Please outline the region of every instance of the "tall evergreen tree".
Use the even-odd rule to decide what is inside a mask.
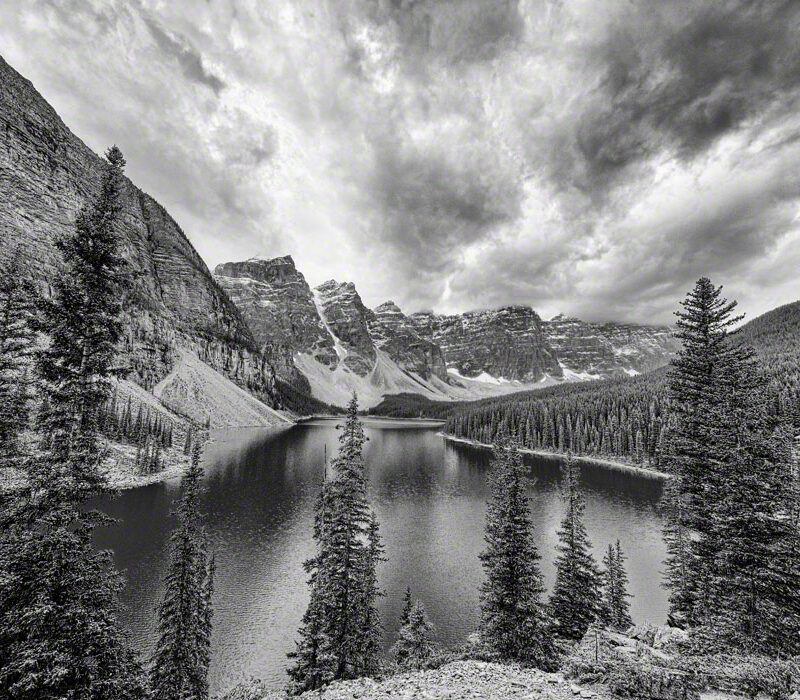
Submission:
[[[544,586],[539,566],[540,556],[534,543],[529,501],[526,490],[528,480],[525,466],[516,445],[506,434],[495,448],[490,475],[491,497],[487,509],[485,535],[486,549],[480,554],[486,578],[481,587],[481,635],[488,647],[500,657],[532,664],[546,670],[554,668],[557,660],[557,651],[553,641],[552,624],[542,600]]]
[[[742,348],[717,381],[714,420],[718,426],[714,450],[724,478],[721,483],[719,500],[714,503],[710,537],[718,543],[714,567],[706,568],[714,574],[706,586],[713,605],[703,619],[703,625],[717,643],[749,652],[771,655],[791,656],[800,653],[800,569],[797,558],[800,547],[800,533],[792,517],[796,506],[791,448],[792,432],[768,414],[765,382],[750,353]]]
[[[331,464],[333,475],[324,485],[316,504],[314,535],[317,545],[317,555],[304,564],[309,575],[310,601],[302,621],[296,650],[289,656],[295,660],[289,672],[294,692],[317,688],[329,681],[374,673],[378,666],[380,625],[375,605],[378,594],[376,567],[382,556],[377,520],[367,504],[365,469],[362,451],[366,439],[358,414],[357,397],[350,401],[340,437],[340,451]]]
[[[20,253],[16,251],[8,262],[0,267],[0,468],[7,466],[19,466],[23,455],[19,442],[20,434],[29,427],[30,393],[29,366],[34,347],[32,322],[35,290],[23,271]]]
[[[602,611],[601,620],[607,626],[619,631],[626,631],[633,623],[630,614],[629,595],[627,591],[628,578],[624,566],[624,556],[618,539],[615,546],[610,544],[604,558]]]
[[[118,284],[121,265],[113,226],[118,214],[124,160],[116,146],[107,151],[108,162],[99,197],[78,214],[74,233],[55,241],[65,263],[60,275],[54,280],[52,298],[39,300],[35,328],[49,336],[49,344],[36,354],[36,372],[43,398],[39,424],[47,436],[44,455],[28,460],[27,486],[4,513],[4,526],[0,546],[0,578],[4,588],[0,601],[0,686],[15,698],[140,698],[144,695],[143,675],[116,620],[116,596],[121,584],[108,552],[94,552],[91,535],[94,525],[107,520],[101,513],[84,511],[83,501],[103,486],[98,420],[109,395],[107,379],[115,346],[120,334]]]
[[[682,309],[677,312],[676,335],[682,342],[682,348],[672,363],[669,379],[673,418],[669,453],[663,456],[676,478],[665,531],[669,554],[666,564],[666,578],[672,589],[671,614],[692,624],[702,621],[714,605],[709,584],[715,577],[714,570],[719,542],[712,535],[715,502],[719,502],[723,477],[715,451],[717,447],[716,402],[721,398],[716,386],[728,367],[735,363],[741,348],[727,341],[729,329],[743,317],[732,315],[737,305],[721,296],[722,287],[715,287],[707,277],[699,279],[682,303]],[[687,562],[687,545],[691,554]]]
[[[563,638],[576,640],[581,639],[590,625],[597,617],[601,610],[600,575],[598,567],[591,553],[591,549],[583,518],[585,503],[579,484],[579,469],[570,453],[565,464],[562,491],[566,511],[558,532],[559,542],[556,562],[556,578],[549,602],[550,612],[555,621],[557,634]]]
[[[150,680],[153,698],[160,700],[179,698],[186,700],[204,700],[209,697],[207,676],[210,657],[210,644],[214,571],[214,559],[209,554],[206,534],[200,522],[199,499],[202,475],[200,464],[201,444],[196,440],[190,464],[182,482],[183,493],[175,513],[178,519],[178,526],[170,536],[171,552],[169,567],[165,577],[166,590],[159,611],[159,638],[152,661]]]

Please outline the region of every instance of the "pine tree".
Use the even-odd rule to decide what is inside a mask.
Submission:
[[[715,449],[724,478],[720,500],[714,504],[710,536],[718,543],[713,576],[707,585],[712,606],[703,620],[704,631],[718,644],[750,653],[789,656],[800,653],[800,573],[796,558],[800,548],[800,534],[792,517],[796,505],[791,450],[792,431],[768,414],[768,397],[763,377],[749,352],[739,349],[734,362],[729,362],[717,382],[714,420],[718,426]]]
[[[408,624],[410,617],[411,610],[413,605],[413,601],[410,587],[407,587],[405,594],[404,593],[403,607],[401,612],[400,625],[402,627]]]
[[[715,388],[729,365],[736,363],[740,348],[728,341],[728,330],[743,317],[732,315],[736,307],[736,301],[729,302],[721,296],[722,287],[715,287],[708,278],[701,278],[682,303],[682,310],[677,312],[677,336],[682,342],[682,348],[672,363],[669,379],[674,425],[671,432],[670,451],[665,457],[668,467],[675,475],[676,482],[668,515],[672,516],[666,525],[665,535],[670,553],[666,563],[666,579],[672,587],[671,616],[695,624],[701,622],[714,607],[709,585],[716,577],[715,569],[719,542],[712,535],[715,503],[721,501],[720,490],[724,478],[715,452],[717,444],[716,403],[721,396]],[[687,537],[691,554],[687,564],[686,553]]]
[[[544,593],[544,586],[539,566],[540,556],[534,543],[529,501],[527,494],[527,473],[518,449],[508,436],[501,436],[495,450],[490,473],[491,498],[487,508],[485,536],[486,548],[480,556],[486,577],[481,587],[481,636],[488,648],[500,657],[531,664],[546,670],[555,668],[557,654],[552,635],[552,623],[541,600]]]
[[[393,652],[398,665],[403,668],[412,669],[421,669],[426,667],[438,650],[432,638],[433,630],[422,605],[418,600],[412,603],[408,615],[408,619],[401,627],[398,640],[393,647]]]
[[[579,485],[579,470],[571,453],[567,458],[564,470],[564,480],[562,490],[566,511],[558,532],[559,542],[556,562],[556,578],[549,602],[550,613],[555,621],[557,634],[563,638],[577,640],[581,639],[590,625],[597,617],[601,610],[600,581],[599,569],[591,553],[591,549],[583,518],[585,503]]]
[[[28,366],[34,349],[32,321],[35,290],[23,271],[21,256],[17,251],[5,265],[0,266],[0,468],[7,466],[19,466],[22,458],[22,449],[19,443],[20,434],[29,427],[30,385]]]
[[[190,465],[183,479],[183,493],[175,514],[178,519],[178,526],[170,536],[171,552],[169,567],[165,577],[166,590],[159,611],[159,638],[153,658],[150,674],[152,697],[158,700],[171,700],[178,697],[187,700],[203,700],[208,698],[208,672],[212,611],[211,597],[213,592],[214,560],[209,554],[206,534],[200,522],[199,501],[202,475],[200,442],[195,442]]]
[[[624,568],[624,558],[619,540],[616,540],[616,546],[609,544],[604,560],[603,583],[602,613],[600,619],[605,626],[620,631],[626,631],[633,623],[630,615],[629,596],[627,590],[628,578]]]
[[[316,504],[314,535],[317,545],[317,555],[305,563],[311,594],[310,601],[302,622],[296,649],[290,656],[295,662],[289,673],[294,693],[317,688],[330,681],[373,673],[377,669],[380,628],[375,600],[379,594],[375,569],[382,556],[377,520],[369,509],[366,498],[365,467],[362,452],[366,438],[357,411],[357,399],[354,395],[350,403],[340,437],[340,452],[332,462],[333,477],[325,483]]]
[[[52,298],[38,300],[35,328],[49,336],[49,344],[35,354],[36,378],[44,397],[38,420],[47,437],[44,455],[28,460],[27,485],[4,512],[3,534],[0,540],[0,577],[4,589],[0,600],[0,685],[16,698],[141,698],[145,693],[143,675],[116,620],[115,607],[121,581],[107,552],[94,552],[91,529],[107,519],[98,512],[87,512],[82,506],[85,498],[97,492],[105,484],[100,467],[99,416],[109,397],[108,377],[119,330],[119,270],[123,261],[117,256],[114,222],[117,216],[124,160],[116,146],[107,152],[108,164],[98,199],[79,213],[74,232],[55,241],[64,261],[64,269],[54,281]]]

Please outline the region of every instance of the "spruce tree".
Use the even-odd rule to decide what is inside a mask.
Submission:
[[[28,367],[34,349],[32,320],[35,291],[24,272],[20,253],[16,251],[5,265],[0,266],[0,468],[8,466],[21,466],[23,451],[19,441],[21,433],[29,427],[29,418],[31,391]]]
[[[534,543],[529,501],[526,489],[528,482],[526,470],[516,444],[506,435],[501,435],[494,452],[490,475],[491,496],[487,509],[485,535],[486,548],[480,555],[486,578],[481,587],[481,636],[488,648],[499,657],[531,664],[545,670],[554,669],[557,659],[557,651],[553,640],[552,623],[543,603],[544,586],[539,566],[540,556]]]
[[[676,481],[667,513],[669,519],[664,529],[669,552],[666,564],[666,580],[671,587],[671,616],[694,625],[701,622],[714,607],[709,583],[716,578],[715,570],[719,542],[712,534],[715,504],[721,500],[720,491],[724,479],[716,453],[718,428],[716,404],[721,397],[716,388],[727,367],[736,361],[739,348],[728,341],[729,329],[743,317],[732,315],[737,305],[721,296],[722,287],[715,287],[708,278],[702,277],[681,304],[683,308],[677,312],[676,333],[683,346],[672,363],[669,380],[673,420],[669,453],[662,456]]]
[[[585,503],[579,484],[579,469],[570,453],[567,458],[563,474],[562,494],[566,509],[558,534],[559,542],[556,563],[556,578],[549,602],[549,610],[555,622],[557,634],[566,639],[578,640],[582,638],[589,626],[597,617],[601,610],[600,575],[598,567],[591,553],[591,549],[583,518]]]
[[[603,560],[604,569],[602,578],[603,582],[602,613],[600,618],[604,625],[618,631],[625,631],[634,624],[630,616],[629,595],[627,591],[628,578],[624,568],[624,558],[619,540],[616,540],[616,546],[610,544]]]
[[[120,335],[118,282],[121,266],[114,227],[118,212],[124,160],[116,146],[107,152],[108,162],[99,197],[78,214],[74,233],[58,239],[55,244],[63,257],[63,269],[53,282],[53,297],[38,300],[34,327],[49,337],[49,343],[35,354],[36,378],[43,396],[38,422],[46,437],[44,454],[28,460],[27,486],[4,512],[4,526],[0,546],[0,576],[4,591],[0,599],[0,684],[13,698],[140,698],[145,694],[143,674],[116,620],[116,596],[122,584],[107,552],[94,552],[91,529],[108,519],[98,512],[85,512],[83,501],[103,487],[98,419],[109,396],[108,377],[116,343]]]
[[[400,625],[402,627],[408,624],[410,617],[411,610],[413,605],[413,601],[410,587],[407,587],[403,601],[403,607],[401,612]]]
[[[383,558],[376,517],[369,510],[366,497],[365,467],[362,452],[366,438],[357,411],[357,399],[355,395],[350,402],[340,436],[339,454],[331,463],[333,477],[324,484],[316,504],[314,538],[317,544],[317,555],[305,563],[311,596],[301,624],[296,650],[289,655],[295,662],[289,670],[294,693],[317,688],[329,681],[366,675],[377,671],[380,633],[381,629],[375,604],[378,593],[376,566]]]
[[[412,603],[408,615],[408,619],[401,627],[398,640],[393,647],[393,652],[398,665],[402,668],[419,670],[426,667],[436,653],[437,648],[433,640],[433,630],[422,605],[418,600]]]
[[[200,463],[201,448],[199,442],[195,442],[189,467],[182,481],[182,495],[175,513],[179,524],[170,537],[171,552],[169,565],[165,578],[166,589],[159,610],[159,638],[153,658],[150,674],[152,697],[158,700],[171,700],[178,697],[187,700],[205,700],[208,696],[208,683],[207,679],[210,651],[214,562],[208,551],[207,537],[200,521],[199,502],[202,474]]]
[[[718,644],[746,652],[770,655],[789,656],[800,653],[800,573],[796,556],[800,550],[800,535],[792,516],[796,505],[791,450],[792,433],[769,413],[766,383],[750,351],[740,348],[717,381],[714,419],[718,426],[715,449],[724,478],[720,500],[714,504],[711,535],[718,544],[713,576],[707,585],[713,605],[703,620],[704,631]]]

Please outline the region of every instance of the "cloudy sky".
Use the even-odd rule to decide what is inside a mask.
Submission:
[[[354,281],[368,306],[392,298],[408,312],[425,308],[448,312],[513,303],[530,304],[547,318],[560,310],[593,319],[669,321],[677,300],[700,274],[722,284],[750,316],[800,297],[800,7],[797,1],[506,0],[3,0],[0,4],[0,54],[31,81],[78,135],[98,152],[114,141],[124,150],[131,178],[168,208],[208,263],[290,253],[312,285],[330,278]]]

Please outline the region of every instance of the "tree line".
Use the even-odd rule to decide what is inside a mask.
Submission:
[[[447,410],[433,404],[428,407],[432,416],[447,418],[445,431],[450,434],[484,443],[493,443],[498,435],[505,431],[517,436],[524,447],[564,453],[624,459],[635,464],[645,464],[657,469],[670,470],[670,461],[663,458],[668,433],[675,423],[674,399],[669,386],[667,367],[636,377],[561,386],[457,405]],[[727,343],[752,345],[755,349],[756,370],[761,374],[761,390],[765,398],[765,411],[800,433],[800,301],[771,311],[725,337]],[[411,404],[396,397],[394,402],[386,402],[396,413]]]
[[[584,504],[576,461],[567,459],[562,488],[566,512],[559,531],[556,584],[547,602],[532,525],[527,466],[523,464],[518,442],[504,434],[497,445],[490,469],[491,498],[487,510],[485,535],[486,547],[480,557],[486,576],[481,592],[480,654],[499,660],[514,660],[554,671],[568,642],[581,639],[592,624],[624,631],[632,624],[623,552],[619,541],[610,547],[602,568],[594,559],[583,519]],[[383,594],[377,587],[376,568],[384,559],[377,520],[367,503],[365,466],[362,451],[365,438],[355,397],[351,400],[341,434],[339,455],[330,463],[331,476],[325,480],[315,506],[314,537],[318,551],[305,564],[311,596],[299,632],[289,671],[292,692],[296,694],[320,688],[332,681],[376,674],[381,668],[380,641],[383,631],[376,607],[377,598]],[[434,631],[420,601],[414,601],[409,587],[405,596],[398,639],[391,652],[398,668],[423,668],[434,662],[441,651],[434,641]]]
[[[166,590],[159,612],[159,640],[154,657],[144,664],[133,651],[117,617],[117,596],[123,584],[108,551],[94,551],[91,531],[112,521],[104,513],[86,508],[84,503],[107,488],[102,467],[106,455],[102,435],[112,432],[127,439],[141,436],[167,446],[172,440],[171,427],[140,409],[133,419],[128,406],[119,414],[115,408],[110,379],[117,372],[112,363],[122,336],[120,293],[125,273],[115,229],[125,161],[117,146],[106,152],[106,169],[98,196],[78,213],[74,230],[54,241],[63,263],[48,296],[40,295],[24,275],[21,258],[16,255],[0,279],[0,378],[0,436],[2,440],[2,466],[24,474],[22,486],[0,495],[0,696],[23,700],[67,698],[118,700],[145,698],[199,700],[207,697],[214,563],[199,516],[200,441],[196,439],[176,514],[179,523],[172,535],[170,561],[164,581]]]

